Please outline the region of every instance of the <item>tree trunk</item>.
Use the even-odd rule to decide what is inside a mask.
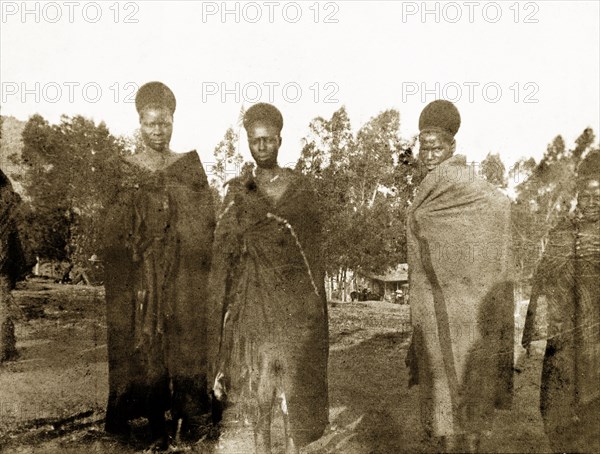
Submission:
[[[370,209],[373,205],[374,204],[377,193],[378,192],[379,182],[376,183],[378,184],[376,184],[372,195],[369,202],[369,207]]]
[[[342,296],[342,300],[343,302],[347,302],[346,280],[346,269],[344,268],[342,272],[342,289],[343,287]]]
[[[334,280],[333,276],[330,276],[329,281],[329,295],[328,300],[332,300],[333,293],[334,289]]]

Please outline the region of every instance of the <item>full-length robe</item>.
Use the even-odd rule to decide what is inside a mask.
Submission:
[[[512,394],[513,336],[513,287],[510,242],[510,202],[494,186],[476,176],[473,167],[467,166],[464,156],[457,155],[443,162],[422,181],[408,215],[408,250],[409,284],[414,350],[412,375],[419,382],[422,420],[427,431],[434,436],[449,436],[468,432],[477,433],[489,427],[494,408],[504,408],[510,405]]]
[[[124,160],[121,186],[112,205],[106,210],[104,236],[104,258],[108,335],[109,379],[109,397],[106,421],[107,431],[121,431],[128,419],[143,416],[158,418],[169,407],[175,418],[194,416],[207,409],[206,383],[207,361],[206,329],[208,276],[210,268],[214,227],[214,207],[206,176],[196,152],[192,151],[183,155],[164,169],[151,172],[129,160]]]
[[[547,303],[547,342],[541,377],[540,408],[546,431],[554,450],[570,452],[599,452],[600,446],[600,255],[581,257],[576,253],[576,242],[585,242],[600,235],[600,222],[579,222],[574,219],[563,219],[550,233],[545,251],[534,276],[532,295],[527,315],[522,342],[526,347],[533,340],[538,340],[535,330],[540,324],[536,319],[539,297],[545,294]]]
[[[317,207],[317,198],[303,177],[289,171],[290,184],[278,202],[274,203],[264,194],[252,175],[243,176],[230,182],[222,213],[217,224],[211,281],[211,295],[214,300],[211,347],[215,347],[212,370],[214,374],[223,373],[228,387],[228,398],[244,418],[256,422],[259,405],[270,405],[275,391],[284,395],[293,439],[300,446],[320,437],[328,421],[327,363],[328,355],[328,327],[323,268],[319,257],[321,229]]]
[[[7,176],[0,169],[0,362],[13,359],[17,356],[16,341],[14,334],[14,325],[10,313],[10,292],[14,287],[17,280],[24,271],[25,261],[16,223],[16,214],[19,201],[19,196],[15,193]]]

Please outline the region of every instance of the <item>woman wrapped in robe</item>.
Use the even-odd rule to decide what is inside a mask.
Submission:
[[[128,421],[138,417],[148,417],[152,438],[164,446],[168,442],[165,413],[169,409],[172,417],[184,432],[209,408],[206,386],[207,351],[206,338],[207,284],[210,266],[214,226],[214,208],[206,177],[196,151],[178,155],[169,150],[175,99],[171,91],[160,82],[152,82],[140,88],[136,100],[145,152],[123,159],[123,176],[113,204],[106,210],[104,256],[107,311],[109,367],[109,396],[106,420],[106,431],[123,435],[129,432]]]
[[[223,398],[223,392],[227,392],[228,402],[239,416],[253,425],[257,453],[270,453],[270,430],[272,406],[277,402],[283,413],[287,453],[297,453],[298,448],[319,438],[328,422],[327,364],[328,352],[328,330],[323,268],[319,257],[321,228],[316,194],[303,176],[277,166],[277,154],[281,141],[282,118],[278,110],[270,105],[258,104],[247,111],[244,121],[252,154],[258,166],[255,172],[249,171],[229,183],[223,211],[219,218],[215,235],[214,262],[211,278],[211,295],[214,299],[211,346],[216,350],[211,354],[216,396]]]
[[[550,232],[546,249],[534,276],[532,296],[528,309],[522,344],[526,348],[539,337],[540,321],[536,319],[540,297],[545,296],[547,303],[547,342],[542,371],[540,398],[540,408],[545,428],[553,449],[558,452],[600,452],[600,446],[600,343],[600,152],[592,151],[579,165],[577,179],[577,207],[574,215],[564,219]]]

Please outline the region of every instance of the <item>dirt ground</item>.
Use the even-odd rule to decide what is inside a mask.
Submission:
[[[21,318],[16,323],[20,359],[0,366],[0,452],[21,454],[30,453],[139,453],[145,450],[139,445],[122,443],[104,434],[102,424],[107,393],[106,330],[102,287],[60,285],[37,279],[20,284],[14,296],[22,311]],[[305,453],[339,453],[350,454],[420,452],[431,452],[433,447],[427,444],[419,423],[417,387],[408,388],[408,373],[404,361],[410,338],[409,307],[381,302],[339,303],[330,305],[330,336],[331,344],[329,370],[330,402],[330,426],[322,438],[304,449]],[[538,409],[539,383],[543,345],[530,357],[523,359],[520,372],[515,374],[515,396],[513,410],[498,412],[494,431],[482,441],[482,452],[545,452],[549,450]],[[250,429],[227,423],[219,441],[215,443],[204,439],[194,444],[178,444],[174,452],[239,454],[253,452]],[[280,422],[274,426],[274,453],[283,452],[282,428]]]

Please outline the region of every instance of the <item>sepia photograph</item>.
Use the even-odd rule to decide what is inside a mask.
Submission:
[[[595,0],[409,1],[394,0],[212,1],[180,0],[0,1],[0,454],[176,453],[229,454],[564,453],[600,453],[600,2]]]

